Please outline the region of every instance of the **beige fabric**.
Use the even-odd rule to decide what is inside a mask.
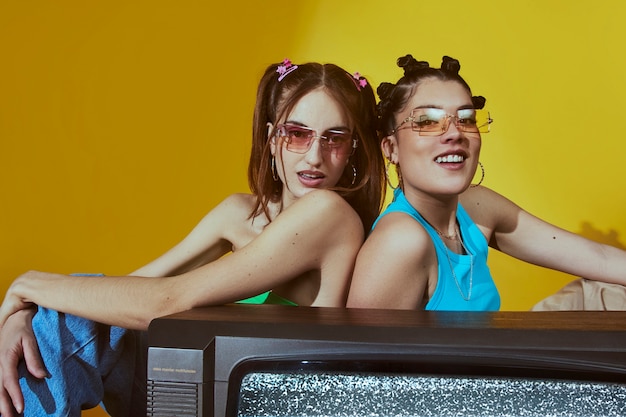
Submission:
[[[535,305],[531,310],[536,311],[575,310],[587,310],[606,311],[611,310],[615,311],[622,310],[626,310],[626,287],[616,284],[611,284],[585,279],[578,279],[568,284],[555,294],[544,299]]]

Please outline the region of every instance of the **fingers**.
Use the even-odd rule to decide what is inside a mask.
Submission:
[[[4,417],[13,416],[22,412],[24,408],[24,399],[19,382],[19,364],[23,359],[29,372],[36,378],[44,378],[47,373],[40,354],[35,336],[32,330],[31,323],[34,311],[27,311],[12,315],[0,331],[0,415]]]
[[[16,410],[11,401],[10,398],[3,389],[1,394],[0,392],[0,416],[5,417],[15,417],[23,411],[23,405],[20,411]]]
[[[49,375],[42,359],[36,339],[34,338],[24,338],[22,345],[23,351],[23,355],[26,366],[29,373],[35,377],[40,379],[48,377]]]
[[[14,412],[21,413],[24,407],[24,401],[19,382],[18,366],[20,358],[19,354],[13,349],[7,351],[3,351],[2,357],[0,357],[0,416],[13,416]]]
[[[24,400],[18,380],[17,370],[14,367],[14,372],[6,372],[2,374],[2,383],[3,387],[0,391],[0,416],[4,417],[13,416],[21,413],[24,409]]]

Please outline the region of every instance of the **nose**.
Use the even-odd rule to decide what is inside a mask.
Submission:
[[[314,166],[318,166],[322,163],[323,159],[321,140],[320,136],[313,136],[311,139],[311,144],[309,149],[305,155],[305,160],[309,165]]]
[[[457,125],[457,117],[448,115],[450,116],[447,116],[443,134],[441,136],[441,142],[447,142],[453,140],[457,140],[463,137],[463,133],[459,129]]]

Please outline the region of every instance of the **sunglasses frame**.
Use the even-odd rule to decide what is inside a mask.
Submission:
[[[448,114],[442,109],[430,107],[418,107],[413,109],[412,108],[410,115],[406,118],[395,128],[391,131],[389,135],[395,134],[406,122],[411,122],[411,130],[419,133],[420,136],[439,136],[443,134],[448,130],[451,119],[454,119],[455,126],[462,132],[472,134],[489,133],[491,124],[493,121],[488,111],[483,109],[459,109],[456,115]],[[441,118],[436,122],[440,124],[443,122],[441,130],[422,130],[416,122],[421,120],[415,116],[415,111],[434,111],[441,114]],[[467,110],[471,110],[475,112],[475,114],[485,114],[485,118],[486,122],[480,125],[476,125],[476,130],[468,130],[466,125],[460,124],[459,121],[468,118],[466,117],[461,117],[459,113]]]
[[[334,152],[338,155],[343,156],[349,156],[354,153],[358,145],[358,139],[352,132],[345,132],[338,130],[331,130],[325,131],[326,135],[318,135],[317,130],[304,126],[296,124],[284,123],[276,126],[275,136],[283,138],[283,142],[285,143],[285,149],[291,152],[299,154],[304,154],[308,152],[313,144],[314,139],[318,139],[320,141],[320,145],[323,151],[330,153]],[[292,142],[289,141],[287,131],[290,127],[298,129],[298,130],[308,132],[306,137],[308,141],[306,149],[303,148],[299,150],[290,149],[289,146]],[[350,148],[350,152],[344,153],[338,151],[342,150],[341,146],[332,146],[328,140],[328,132],[333,132],[340,133],[351,136],[352,145]]]

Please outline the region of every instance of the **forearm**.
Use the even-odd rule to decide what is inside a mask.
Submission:
[[[147,329],[150,322],[154,318],[190,309],[197,306],[221,304],[252,296],[272,288],[276,285],[311,268],[310,263],[312,259],[304,259],[294,254],[286,257],[292,262],[286,263],[276,257],[270,260],[266,249],[277,247],[260,241],[251,244],[236,254],[228,256],[184,274],[170,277],[140,277],[136,276],[116,277],[112,276],[98,277],[72,276],[32,271],[17,278],[7,292],[0,316],[0,326],[12,313],[29,308],[33,304],[103,323],[131,329]],[[295,246],[282,242],[287,253]],[[314,248],[306,247],[302,252],[312,254]]]
[[[109,276],[101,277],[72,276],[34,271],[27,272],[15,280],[7,292],[0,316],[0,325],[14,312],[26,309],[34,304],[47,308],[106,324],[132,329],[145,330],[154,318],[187,310],[197,306],[222,304],[255,295],[272,288],[276,284],[307,269],[307,262],[295,262],[291,267],[278,260],[268,262],[266,252],[252,249],[258,245],[250,245],[235,256],[229,256],[182,275],[167,277]]]
[[[618,248],[594,242],[577,235],[567,232],[558,232],[543,238],[537,236],[534,240],[535,245],[520,248],[516,247],[510,249],[508,244],[503,252],[522,260],[533,264],[570,274],[574,276],[611,283],[626,285],[626,252]]]
[[[136,329],[145,329],[153,318],[173,312],[171,303],[166,302],[171,292],[167,288],[170,280],[163,278],[121,277],[79,277],[31,271],[18,278],[11,287],[7,295],[27,303],[32,303],[48,308],[107,324]]]
[[[584,276],[582,277],[605,282],[618,284],[626,286],[626,251],[620,249],[612,246],[601,244],[597,244],[597,249],[596,250],[598,254],[595,258],[595,262],[591,262],[593,266],[588,274],[581,275]]]

